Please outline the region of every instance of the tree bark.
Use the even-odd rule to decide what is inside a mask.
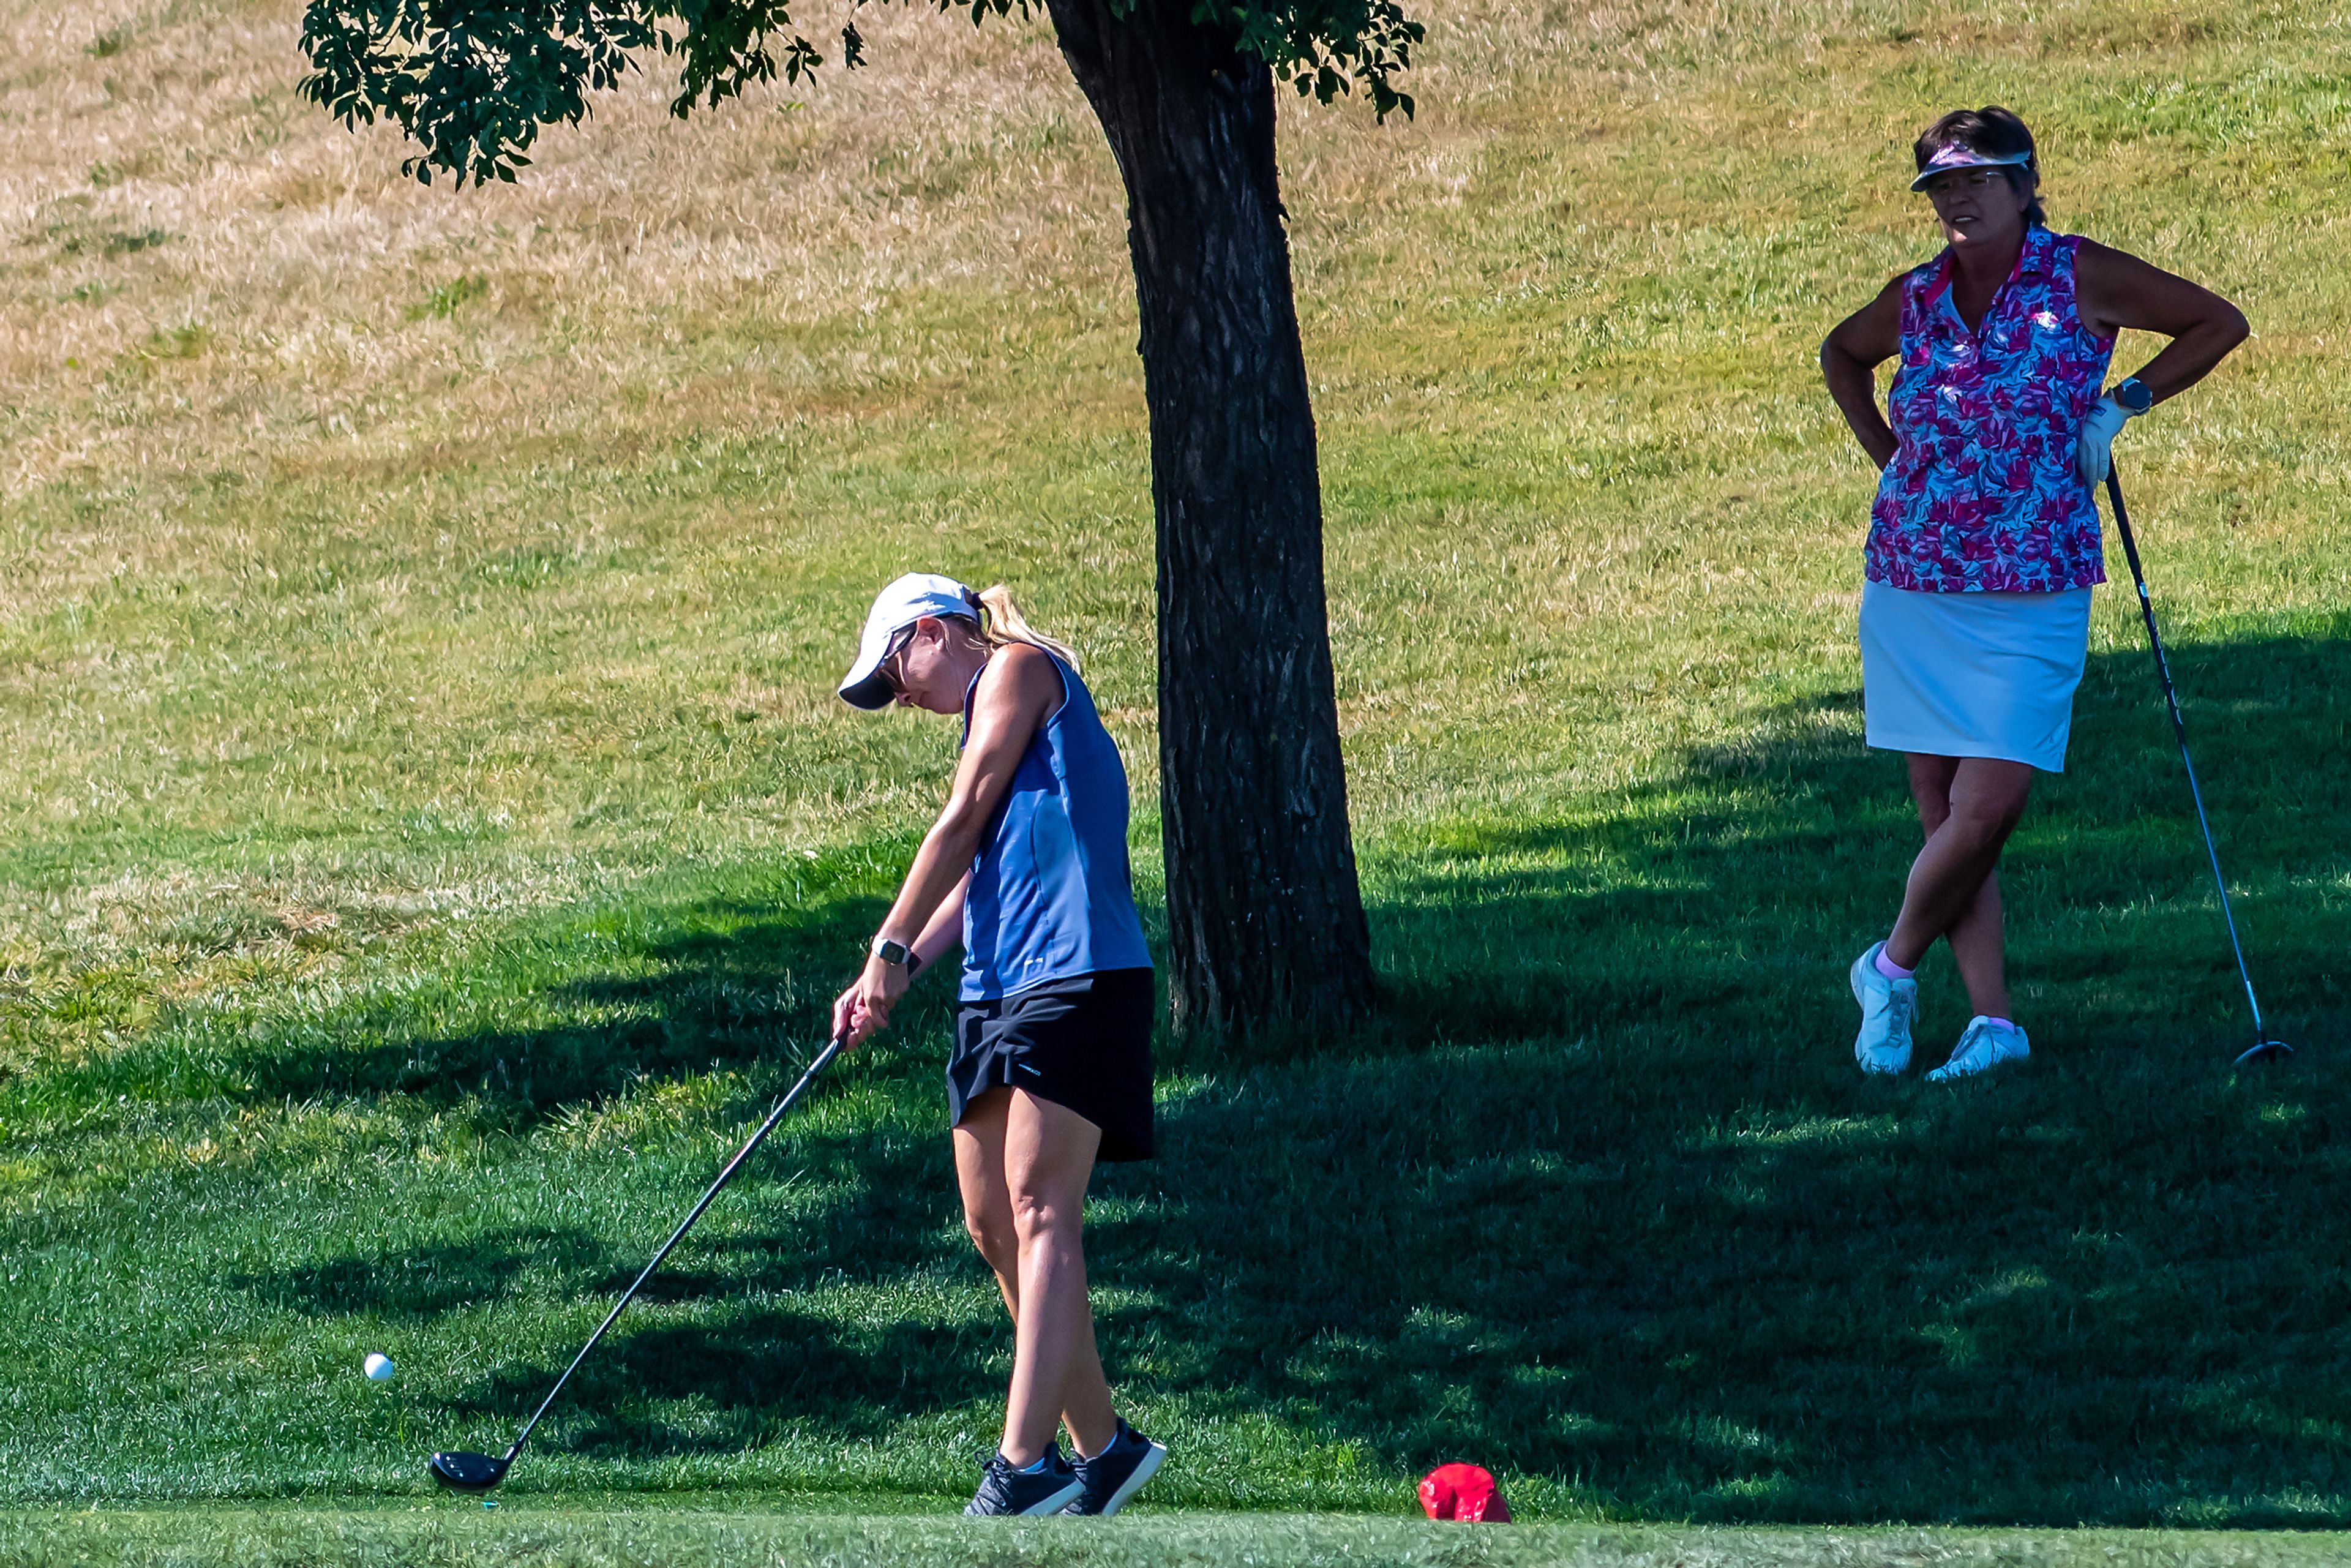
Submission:
[[[1328,632],[1316,439],[1295,309],[1275,156],[1275,86],[1268,67],[1190,19],[1192,0],[1136,0],[1119,16],[1112,0],[1049,0],[1061,49],[1104,130],[1126,187],[1151,441],[1158,571],[1159,731],[1173,1007],[1178,1030],[1343,1026],[1368,1011],[1373,974],[1350,831]]]

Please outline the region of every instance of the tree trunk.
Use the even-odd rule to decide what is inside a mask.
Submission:
[[[1326,1030],[1361,1018],[1372,994],[1369,945],[1349,828],[1326,612],[1316,439],[1298,329],[1276,165],[1274,84],[1268,68],[1191,20],[1192,0],[1135,0],[1122,17],[1112,0],[1049,0],[1062,51],[1103,127],[1126,187],[1150,428],[1157,540],[1160,751],[1174,1011],[1177,1029],[1252,1029],[1281,1021]]]

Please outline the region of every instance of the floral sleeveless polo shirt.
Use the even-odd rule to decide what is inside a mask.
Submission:
[[[1902,286],[1898,367],[1888,395],[1888,413],[1899,448],[1881,477],[1865,553],[1865,577],[1898,589],[1938,592],[2064,591],[2104,582],[2099,515],[2092,490],[2074,470],[2080,424],[2099,398],[2116,340],[2092,335],[2078,318],[2074,297],[2078,238],[2032,225],[2013,273],[1995,294],[1979,332],[1970,332],[1951,300],[1949,251],[1908,274]]]

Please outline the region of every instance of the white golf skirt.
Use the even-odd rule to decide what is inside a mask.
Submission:
[[[1859,612],[1866,744],[1875,748],[1938,756],[1991,758],[2023,762],[2044,771],[2063,772],[2075,691],[2085,668],[2092,589],[2036,592],[1915,592],[1865,580]]]

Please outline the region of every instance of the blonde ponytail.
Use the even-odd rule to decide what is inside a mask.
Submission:
[[[999,647],[1017,642],[1040,648],[1069,664],[1073,670],[1079,668],[1079,660],[1073,650],[1061,642],[1036,632],[1029,625],[1005,584],[998,584],[986,590],[977,595],[983,612],[980,622],[981,635],[990,647]]]

